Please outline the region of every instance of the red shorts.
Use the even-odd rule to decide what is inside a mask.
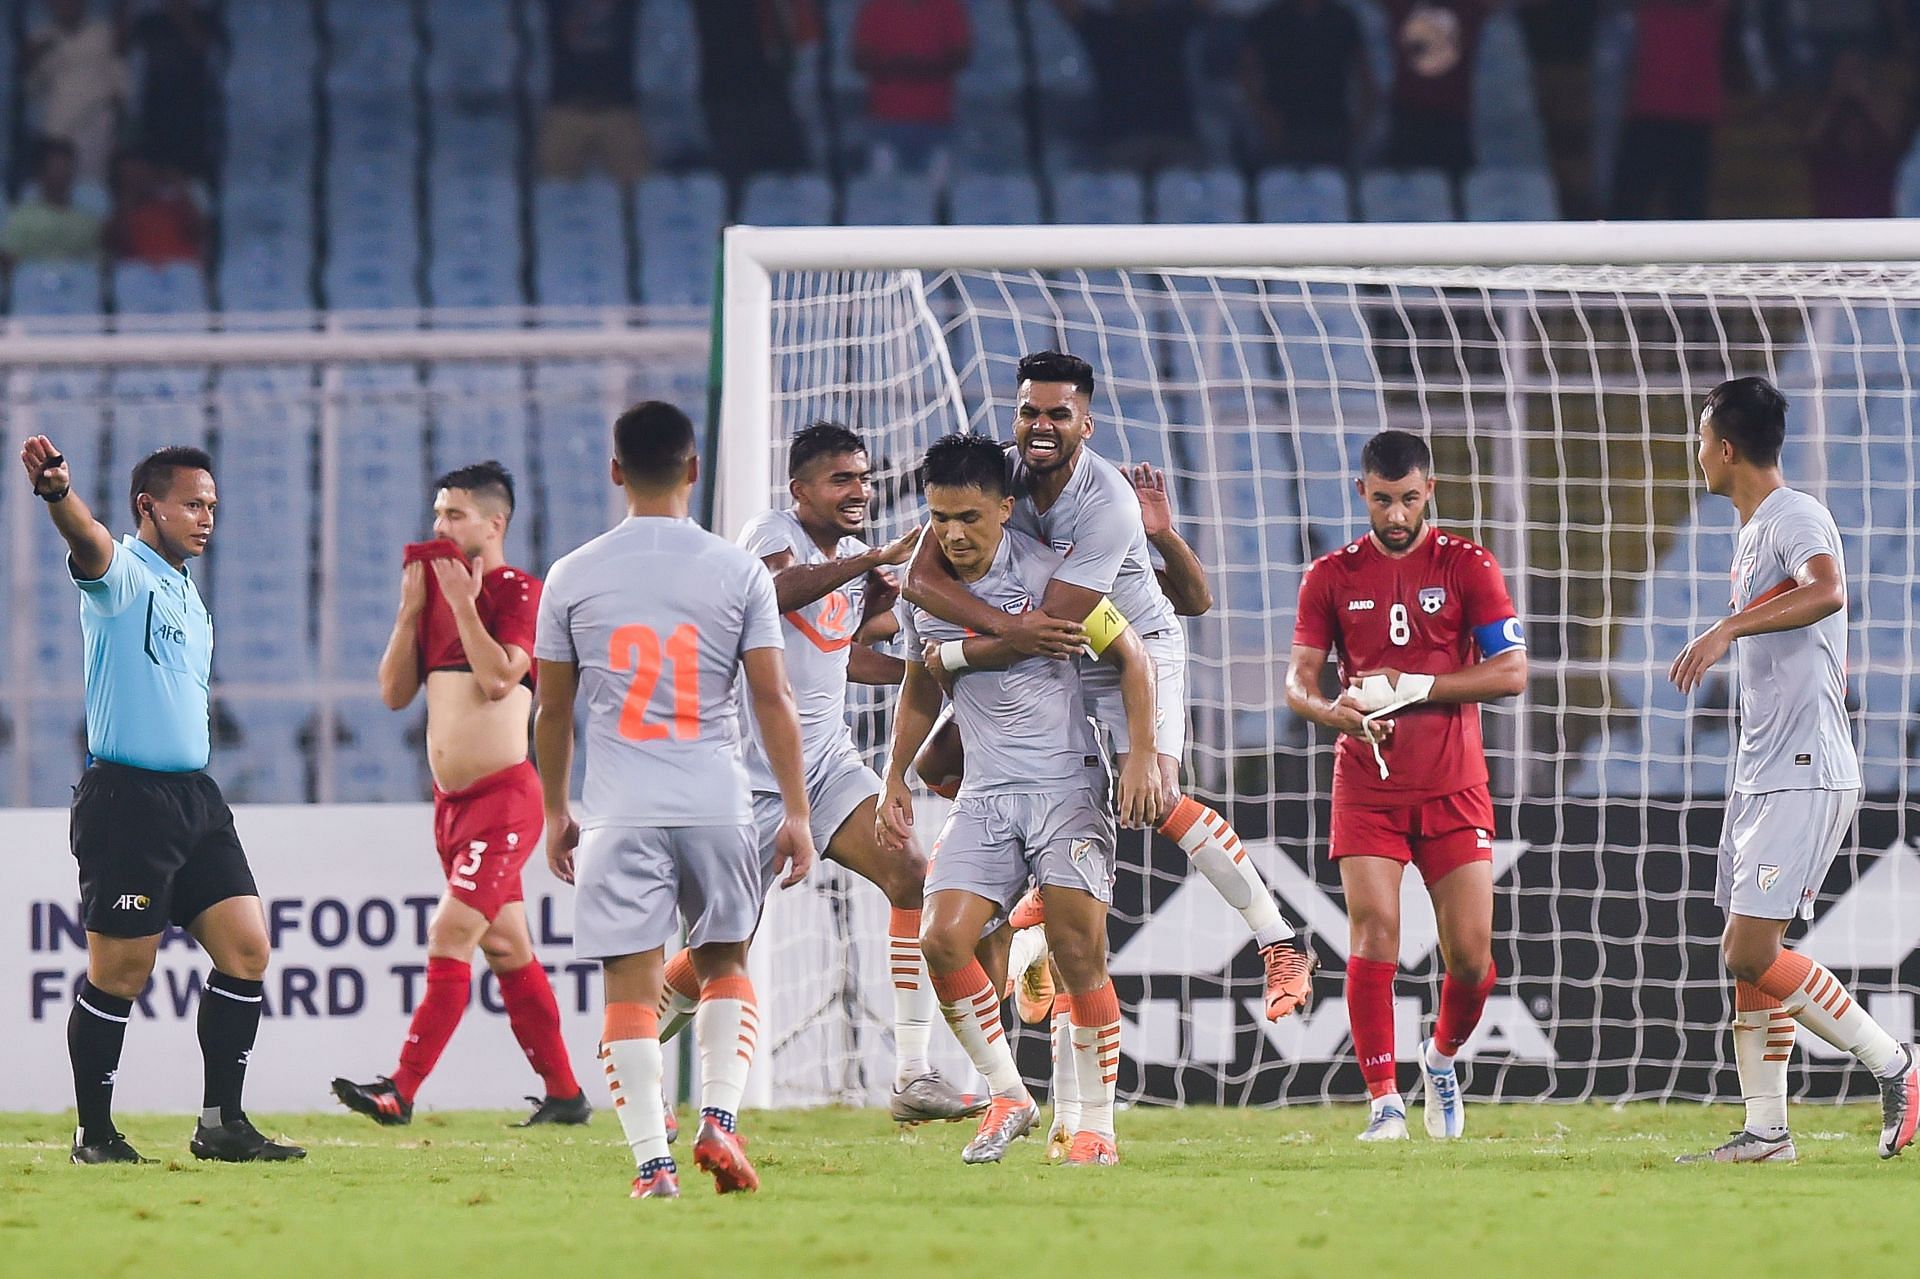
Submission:
[[[1492,860],[1493,807],[1488,787],[1483,784],[1403,808],[1366,808],[1335,804],[1331,813],[1331,857],[1376,856],[1415,866],[1429,886],[1459,866]]]
[[[529,760],[484,777],[461,791],[446,792],[435,786],[435,841],[451,895],[493,920],[505,905],[523,900],[521,870],[540,840],[544,819],[543,792],[537,772]]]

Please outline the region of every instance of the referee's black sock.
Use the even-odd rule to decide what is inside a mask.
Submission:
[[[88,980],[83,982],[69,1015],[68,1042],[80,1131],[78,1142],[91,1145],[110,1140],[117,1133],[111,1115],[113,1089],[133,1001],[107,993]]]
[[[204,1064],[203,1123],[226,1123],[242,1117],[242,1093],[248,1057],[255,1041],[263,1007],[263,982],[237,978],[213,968],[204,984],[197,1025]]]

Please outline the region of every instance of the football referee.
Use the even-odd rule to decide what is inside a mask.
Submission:
[[[232,1162],[303,1159],[305,1150],[269,1140],[250,1123],[240,1103],[245,1072],[261,1016],[269,945],[264,913],[230,810],[205,769],[210,753],[209,684],[213,640],[211,622],[186,563],[205,553],[217,503],[210,456],[197,448],[167,447],[143,459],[132,472],[130,506],[138,531],[116,542],[70,486],[69,466],[52,442],[42,435],[25,441],[20,460],[69,550],[68,567],[79,593],[84,646],[88,764],[73,794],[71,836],[87,938],[88,972],[69,1015],[68,1038],[79,1124],[71,1154],[74,1164],[146,1163],[114,1126],[110,1101],[132,1005],[152,974],[162,931],[171,923],[183,925],[211,957],[196,1023],[205,1071],[203,1108],[189,1147],[196,1157]]]

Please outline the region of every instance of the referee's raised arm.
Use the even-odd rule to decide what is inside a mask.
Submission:
[[[72,492],[69,467],[55,445],[45,436],[36,436],[25,440],[20,457],[28,473],[35,494],[46,502],[54,525],[68,545],[73,574],[79,580],[97,580],[108,570],[113,554],[113,540],[107,528],[96,519],[82,499]]]

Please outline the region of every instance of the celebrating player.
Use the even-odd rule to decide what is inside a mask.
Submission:
[[[871,491],[867,451],[860,438],[841,424],[821,421],[796,434],[789,451],[791,509],[767,512],[749,522],[737,541],[770,569],[783,618],[788,670],[799,709],[815,847],[883,889],[890,901],[889,964],[895,991],[896,1076],[889,1109],[899,1123],[953,1120],[979,1113],[987,1102],[960,1094],[926,1059],[937,1004],[919,944],[925,861],[913,847],[884,850],[876,840],[876,808],[881,782],[860,758],[845,716],[846,683],[898,685],[904,669],[900,659],[877,652],[862,640],[896,626],[891,610],[898,589],[882,569],[905,562],[920,536],[917,527],[886,547],[870,548],[855,535],[865,524]],[[768,855],[782,816],[781,798],[758,733],[750,730],[744,745],[759,841]],[[669,1011],[682,1019],[696,1004],[698,992],[690,959],[684,951],[666,965]]]
[[[1058,619],[1086,617],[1105,596],[1131,621],[1153,659],[1157,685],[1156,761],[1165,808],[1155,816],[1161,833],[1178,844],[1221,896],[1242,914],[1260,949],[1266,974],[1265,1012],[1275,1020],[1303,1006],[1310,996],[1311,960],[1293,944],[1294,933],[1228,822],[1214,810],[1180,794],[1179,770],[1186,749],[1185,635],[1154,571],[1137,495],[1121,472],[1086,445],[1095,427],[1091,408],[1095,374],[1084,359],[1055,352],[1038,352],[1019,362],[1014,455],[1008,462],[1015,505],[1011,527],[1067,555],[1060,572],[1046,588],[1036,616],[1013,617],[962,588],[935,549],[923,544],[912,562],[906,592],[912,603],[946,622],[1007,641],[1001,650],[1025,655],[1072,656],[1080,639]],[[1088,712],[1106,732],[1123,767],[1128,740],[1116,669],[1103,663],[1086,663],[1082,672]],[[923,768],[922,777],[959,773],[957,765]]]
[[[495,975],[513,1033],[544,1084],[545,1095],[522,1125],[586,1123],[592,1111],[570,1067],[556,1002],[545,969],[535,958],[525,916],[521,874],[541,835],[543,817],[538,776],[528,758],[528,720],[532,697],[532,655],[540,582],[504,561],[503,540],[514,509],[513,479],[499,462],[487,461],[451,472],[435,482],[434,542],[411,548],[403,568],[400,607],[379,670],[383,701],[400,711],[426,688],[428,760],[434,780],[435,842],[447,884],[429,928],[425,995],[416,1008],[394,1074],[364,1085],[336,1077],[332,1092],[348,1107],[387,1125],[409,1123],[416,1094],[449,1041],[471,999],[471,957],[478,946]]]
[[[954,670],[953,707],[973,756],[953,809],[933,849],[922,943],[942,1012],[993,1091],[993,1100],[962,1156],[967,1163],[998,1162],[1012,1141],[1028,1133],[1038,1113],[1007,1045],[997,992],[975,955],[976,943],[1033,879],[1042,887],[1054,959],[1070,999],[1074,1066],[1080,1090],[1080,1122],[1066,1161],[1083,1166],[1118,1163],[1112,1109],[1119,1054],[1120,1011],[1106,968],[1106,916],[1114,875],[1115,828],[1101,756],[1084,711],[1078,666],[1041,657],[1022,658],[1003,669],[974,669],[970,659],[999,644],[915,607],[907,625],[908,649]],[[1002,449],[984,437],[953,434],[931,446],[921,466],[933,543],[967,590],[991,610],[1024,611],[1049,587],[1063,557],[1007,526],[1013,510]],[[1160,805],[1153,755],[1154,696],[1148,652],[1109,600],[1102,597],[1085,617],[1089,648],[1115,665],[1128,745],[1117,788],[1120,815],[1130,826],[1149,823]],[[901,849],[910,838],[913,805],[905,774],[940,712],[941,692],[925,662],[910,655],[897,709],[881,814],[883,843]]]
[[[758,1017],[745,957],[764,897],[762,863],[739,745],[736,677],[741,671],[785,810],[772,838],[774,860],[788,887],[804,878],[814,858],[799,722],[784,668],[780,619],[772,578],[752,555],[701,529],[687,517],[699,469],[692,424],[683,412],[662,402],[644,402],[624,412],[615,424],[612,476],[626,491],[629,519],[561,559],[551,570],[538,615],[536,749],[545,802],[548,860],[557,877],[576,884],[576,953],[603,961],[606,999],[602,1054],[618,1116],[635,1160],[634,1198],[678,1197],[678,1183],[659,1103],[663,1068],[658,1037],[665,945],[683,919],[700,994],[692,1025],[701,1054],[704,1104],[693,1155],[722,1193],[759,1187],[735,1123],[757,1037]],[[583,688],[588,702],[584,821],[575,823],[569,801],[575,700]]]
[[[79,594],[79,619],[84,640],[87,766],[74,789],[70,830],[86,932],[87,976],[76,993],[67,1033],[79,1123],[70,1155],[73,1164],[148,1163],[113,1126],[112,1096],[133,1004],[147,986],[168,925],[184,926],[212,961],[198,1005],[198,1036],[204,1062],[203,1108],[188,1146],[196,1158],[236,1162],[297,1160],[306,1151],[261,1135],[241,1107],[244,1079],[263,1011],[269,938],[264,910],[229,807],[205,769],[210,755],[209,687],[214,629],[187,563],[204,553],[212,535],[218,501],[209,454],[192,447],[161,448],[133,467],[129,503],[137,531],[116,541],[73,489],[67,462],[47,436],[25,440],[20,459],[67,550],[67,568]]]
[[[1797,1022],[1867,1066],[1880,1080],[1883,1116],[1879,1154],[1890,1159],[1912,1142],[1920,1115],[1920,1078],[1912,1049],[1897,1042],[1823,966],[1783,947],[1784,932],[1795,916],[1806,919],[1859,803],[1861,779],[1845,706],[1846,594],[1844,553],[1833,518],[1815,498],[1787,487],[1779,465],[1788,407],[1780,392],[1760,376],[1724,381],[1708,394],[1700,417],[1698,457],[1708,493],[1730,499],[1741,519],[1733,570],[1733,612],[1691,641],[1673,662],[1669,676],[1683,694],[1698,689],[1710,669],[1732,648],[1738,674],[1740,736],[1720,846],[1715,902],[1729,912],[1721,951],[1735,983],[1734,1054],[1746,1108],[1745,1126],[1726,1143],[1680,1162],[1794,1162],[1786,1112],[1787,1071]]]
[[[1431,453],[1421,438],[1391,429],[1367,441],[1356,488],[1369,513],[1370,534],[1315,561],[1302,582],[1286,685],[1287,704],[1296,714],[1338,732],[1332,805],[1331,856],[1337,860],[1350,921],[1347,997],[1352,1040],[1372,1101],[1365,1142],[1406,1139],[1405,1106],[1396,1085],[1392,990],[1399,947],[1401,884],[1409,861],[1421,874],[1433,903],[1446,972],[1434,1034],[1421,1048],[1426,1130],[1434,1138],[1459,1137],[1465,1116],[1453,1059],[1476,1025],[1493,984],[1491,843],[1494,818],[1477,704],[1521,693],[1528,677],[1524,637],[1498,566],[1485,549],[1425,522],[1434,487]],[[1331,701],[1321,691],[1325,658],[1334,651],[1343,692]]]

